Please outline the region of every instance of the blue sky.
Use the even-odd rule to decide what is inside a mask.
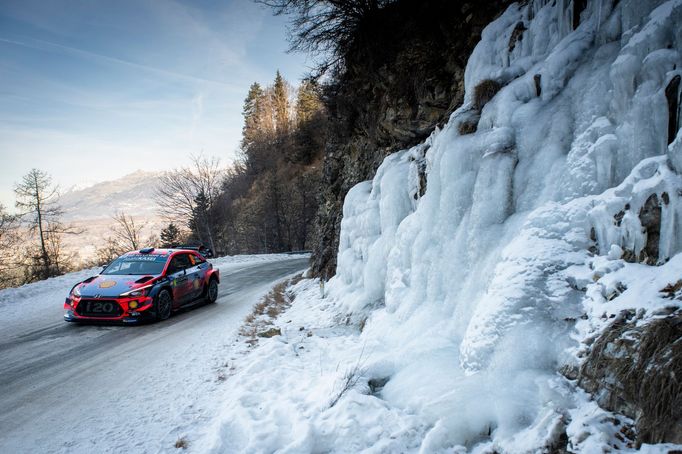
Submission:
[[[249,85],[255,81],[265,85],[271,82],[277,69],[294,85],[309,70],[305,56],[286,53],[286,18],[272,16],[271,11],[248,0],[79,0],[1,0],[0,5],[0,201],[8,207],[14,204],[12,187],[32,166],[47,171],[63,189],[114,179],[139,169],[164,170],[187,164],[191,153],[218,156],[227,164],[234,157],[240,138],[242,123],[241,110]]]

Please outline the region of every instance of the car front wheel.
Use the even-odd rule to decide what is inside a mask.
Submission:
[[[211,279],[209,282],[207,292],[207,299],[209,303],[213,303],[217,300],[218,294],[218,285],[216,279]]]
[[[172,306],[172,298],[170,294],[167,290],[162,290],[157,297],[156,304],[156,319],[160,321],[168,319],[170,317]]]

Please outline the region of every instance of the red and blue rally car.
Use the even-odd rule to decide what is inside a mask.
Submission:
[[[91,277],[75,285],[64,303],[64,319],[69,322],[90,321],[117,321],[127,323],[132,323],[147,319],[166,320],[174,310],[205,300],[211,303],[217,301],[219,278],[219,272],[196,251],[177,249],[161,249],[147,248],[124,254],[105,267],[99,275]]]

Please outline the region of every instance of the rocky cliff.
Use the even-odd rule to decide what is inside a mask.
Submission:
[[[638,314],[631,310],[624,310],[598,337],[590,339],[590,349],[578,375],[580,386],[594,395],[597,402],[602,408],[627,416],[635,422],[637,444],[667,442],[682,443],[682,396],[678,377],[682,376],[682,311],[676,303],[660,309],[647,319],[642,311]],[[663,289],[669,299],[679,298],[682,281]]]
[[[384,9],[359,31],[358,43],[347,59],[345,71],[339,75],[329,94],[329,104],[333,123],[324,161],[323,191],[317,223],[319,229],[313,259],[313,268],[317,274],[329,278],[335,273],[343,201],[349,189],[359,182],[372,178],[383,159],[391,153],[423,141],[438,125],[442,125],[453,111],[462,104],[464,93],[464,72],[468,58],[480,38],[481,31],[496,16],[502,13],[510,1],[502,0],[483,2],[458,2],[447,0],[407,0],[394,3]],[[522,39],[519,34],[513,42]]]

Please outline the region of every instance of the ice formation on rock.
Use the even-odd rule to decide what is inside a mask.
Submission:
[[[525,445],[529,432],[542,432],[549,441],[567,422],[570,393],[556,382],[556,371],[579,360],[570,353],[579,341],[575,322],[585,311],[587,281],[600,278],[591,267],[594,253],[622,263],[621,257],[651,264],[663,263],[682,250],[682,180],[676,171],[682,170],[682,133],[669,143],[669,83],[682,73],[682,1],[590,1],[582,11],[573,11],[580,2],[535,0],[523,5],[515,4],[486,28],[466,68],[464,105],[453,113],[448,124],[419,146],[388,156],[372,181],[359,184],[348,193],[344,206],[337,274],[328,287],[347,313],[371,315],[361,336],[383,365],[390,364],[391,377],[382,394],[390,404],[428,415],[433,426],[421,448],[426,451],[487,440],[510,452],[539,448]],[[475,88],[488,79],[503,86],[478,112]],[[477,120],[475,133],[461,134],[459,124]],[[654,214],[660,227],[645,225]]]

